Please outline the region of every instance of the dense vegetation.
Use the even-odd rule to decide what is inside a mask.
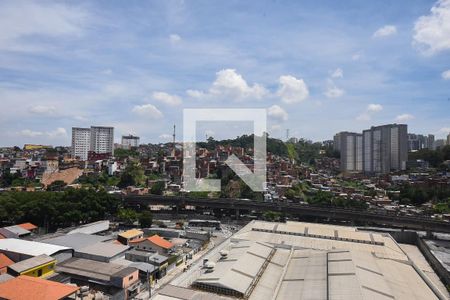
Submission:
[[[445,203],[449,201],[450,197],[450,186],[429,186],[405,184],[399,188],[400,194],[394,197],[395,200],[399,200],[403,204],[407,204],[420,205],[426,202],[430,201],[435,204],[440,203]]]
[[[252,134],[250,135],[246,135],[238,136],[237,138],[217,141],[212,137],[208,138],[207,142],[199,142],[197,143],[199,147],[206,148],[209,150],[214,150],[218,146],[226,146],[241,147],[245,149],[252,149],[254,145],[254,135]],[[267,141],[266,139],[267,147],[267,151],[274,154],[281,156],[287,156],[287,150],[286,146],[284,142],[278,139],[271,138],[267,136]]]
[[[22,222],[31,222],[41,227],[47,228],[51,230],[60,227],[65,227],[100,220],[108,217],[116,213],[120,203],[119,199],[110,195],[103,191],[96,191],[92,189],[83,189],[77,190],[73,189],[69,189],[62,192],[6,192],[0,194],[0,219],[6,224],[14,224]]]
[[[450,145],[446,145],[448,146],[441,147],[435,150],[426,149],[422,149],[418,151],[409,153],[408,158],[410,160],[416,160],[420,159],[428,162],[430,165],[432,167],[445,169],[446,168],[443,164],[444,161],[449,160],[450,160]]]

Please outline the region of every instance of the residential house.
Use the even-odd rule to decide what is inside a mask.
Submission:
[[[73,300],[80,287],[64,284],[30,276],[24,276],[20,276],[0,283],[0,299],[38,299],[53,300],[66,299],[70,296]]]
[[[154,235],[150,237],[137,240],[131,242],[130,245],[142,250],[155,251],[159,253],[160,254],[167,254],[174,246],[172,243],[166,240],[158,235]]]
[[[56,261],[53,257],[44,254],[42,255],[36,256],[16,263],[11,265],[7,269],[9,274],[14,276],[25,275],[35,277],[47,277],[53,274]]]
[[[117,240],[123,244],[126,245],[133,241],[138,240],[143,238],[143,231],[136,229],[132,229],[118,234]]]
[[[5,274],[7,271],[7,267],[13,264],[14,264],[14,260],[13,262],[9,257],[2,253],[0,253],[0,275]]]

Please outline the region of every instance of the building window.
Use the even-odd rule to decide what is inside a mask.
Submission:
[[[131,276],[130,275],[129,280],[132,280],[133,278],[133,276]]]

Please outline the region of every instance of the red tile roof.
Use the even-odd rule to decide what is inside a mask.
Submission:
[[[0,253],[0,269],[4,268],[10,265],[14,264],[14,261],[13,261],[8,257],[5,255],[6,254]]]
[[[157,235],[154,235],[150,237],[149,236],[148,240],[156,245],[165,249],[169,249],[173,247],[173,244],[161,237]]]
[[[38,228],[37,226],[31,223],[27,222],[27,223],[18,224],[18,226],[22,227],[23,229],[28,230],[30,231]]]
[[[14,300],[30,299],[49,300],[57,300],[62,299],[76,292],[79,288],[75,286],[68,285],[39,278],[21,275],[21,276],[15,278],[2,283],[0,283],[0,298],[4,298]]]

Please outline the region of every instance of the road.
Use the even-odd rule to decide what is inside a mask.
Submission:
[[[450,233],[450,222],[438,221],[427,217],[411,216],[401,216],[387,212],[383,214],[378,212],[373,212],[365,210],[356,210],[331,207],[324,207],[305,205],[293,203],[283,203],[263,202],[239,199],[225,199],[221,198],[217,199],[201,198],[172,197],[149,195],[121,195],[122,199],[126,205],[131,206],[145,207],[149,205],[169,205],[181,208],[187,205],[197,207],[214,209],[215,208],[235,210],[237,215],[239,215],[239,210],[246,210],[262,212],[271,210],[292,215],[305,216],[360,222],[385,226],[394,226],[400,228],[433,232],[437,232]]]

